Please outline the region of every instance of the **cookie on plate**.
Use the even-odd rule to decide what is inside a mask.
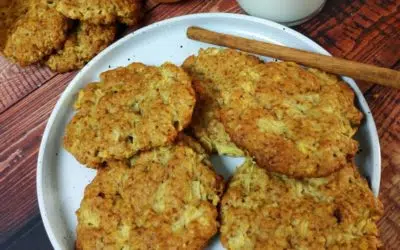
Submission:
[[[47,59],[46,64],[52,70],[60,73],[80,69],[91,59],[114,41],[116,33],[116,29],[115,25],[97,25],[84,22],[81,22],[72,33],[70,33],[62,49],[58,51]]]
[[[181,68],[167,62],[159,67],[149,66],[139,63],[133,63],[126,67],[121,67],[104,72],[100,76],[100,82],[89,84],[79,92],[75,105],[77,112],[67,126],[64,139],[64,147],[80,162],[94,168],[100,167],[107,160],[119,160],[126,159],[139,152],[168,144],[174,141],[177,136],[190,122],[195,102],[195,95],[191,85],[191,79]]]
[[[314,69],[306,69],[294,63],[264,63],[254,56],[228,49],[209,48],[205,50],[200,50],[199,55],[191,59],[191,74],[194,78],[195,89],[201,95],[211,93],[217,107],[213,107],[214,117],[221,121],[232,142],[255,159],[260,167],[273,171],[296,177],[319,177],[328,175],[350,163],[358,149],[358,143],[352,138],[359,126],[362,116],[354,104],[354,94],[350,87],[336,77]]]
[[[219,109],[218,100],[221,91],[224,91],[229,88],[229,82],[224,80],[224,78],[234,77],[234,74],[230,74],[227,70],[231,69],[232,71],[240,69],[248,64],[252,66],[262,62],[256,57],[249,57],[244,54],[239,54],[231,50],[226,50],[221,54],[219,49],[211,48],[205,50],[201,49],[198,56],[191,56],[186,59],[182,66],[193,79],[193,84],[198,100],[195,109],[191,126],[196,137],[208,151],[217,153],[221,155],[241,156],[245,153],[232,142],[230,137],[225,131],[224,127],[218,119],[218,113]],[[214,75],[215,69],[211,68],[217,68],[226,70],[227,75],[223,76]],[[215,80],[219,77],[219,81]]]
[[[95,24],[111,24],[117,21],[129,25],[134,25],[139,21],[141,14],[141,0],[56,0],[54,4],[57,11],[70,18],[92,23]]]
[[[204,155],[199,155],[191,148],[179,143],[178,145],[163,147],[136,155],[130,162],[118,161],[110,161],[106,167],[100,169],[91,184],[86,187],[83,200],[77,214],[78,219],[76,247],[80,250],[88,249],[203,249],[209,240],[217,231],[218,226],[217,217],[217,207],[223,188],[222,177],[217,176],[209,166],[205,165],[203,159]]]
[[[5,44],[4,55],[22,66],[26,66],[38,62],[43,58],[49,55],[56,50],[61,49],[67,37],[67,31],[70,25],[69,20],[55,10],[47,6],[44,0],[38,0],[36,1],[31,1],[27,13],[19,18],[12,28]]]
[[[256,166],[251,160],[247,160],[237,171],[231,181],[221,203],[222,222],[221,229],[221,239],[224,246],[228,249],[365,249],[377,249],[381,244],[378,238],[378,231],[376,223],[383,212],[382,205],[379,200],[375,198],[370,190],[366,181],[359,174],[353,165],[349,165],[327,177],[299,180],[279,174],[269,172]]]
[[[239,73],[247,76],[247,83],[239,78],[236,82],[236,87],[232,87],[232,96],[223,97],[224,105],[221,112],[221,121],[235,143],[246,150],[254,157],[260,167],[264,167],[271,171],[277,172],[296,177],[320,177],[328,175],[351,163],[358,149],[358,142],[352,138],[360,125],[362,114],[354,105],[354,94],[350,87],[336,77],[314,69],[305,69],[294,63],[270,63],[259,65],[248,71]]]

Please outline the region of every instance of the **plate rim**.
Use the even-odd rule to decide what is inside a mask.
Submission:
[[[56,115],[62,104],[69,94],[76,81],[90,69],[92,65],[103,57],[103,55],[114,48],[124,44],[127,40],[146,32],[158,26],[192,19],[193,18],[214,18],[239,19],[258,23],[267,26],[284,30],[297,38],[310,45],[321,54],[332,56],[329,52],[316,42],[291,28],[269,20],[243,14],[229,13],[197,13],[174,17],[162,20],[133,31],[126,35],[103,50],[85,65],[74,77],[63,91],[52,110],[43,133],[39,149],[36,171],[36,191],[40,214],[44,225],[45,230],[54,249],[62,249],[59,242],[54,234],[48,217],[46,211],[43,190],[43,174],[44,168],[43,163],[44,153],[49,137],[49,133],[55,121]],[[379,180],[376,187],[375,197],[379,193],[381,177],[381,154],[379,138],[375,123],[368,104],[356,82],[352,78],[341,76],[345,81],[354,91],[361,105],[367,111],[364,115],[364,119],[369,119],[368,126],[372,133],[371,134],[374,146],[378,152],[376,155],[377,159],[377,165],[373,165]]]

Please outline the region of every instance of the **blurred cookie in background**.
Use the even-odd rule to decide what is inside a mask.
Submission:
[[[55,50],[61,49],[67,38],[67,33],[69,26],[69,20],[58,12],[50,7],[42,0],[31,1],[28,7],[27,13],[19,17],[15,24],[12,27],[5,43],[4,55],[20,65],[25,66],[38,62],[50,54]],[[23,12],[25,4],[19,5],[17,3],[17,10],[15,15],[18,16],[17,12]],[[13,20],[11,16],[9,20]]]
[[[88,22],[95,24],[109,24],[116,23],[117,21],[127,25],[134,25],[139,21],[141,14],[141,9],[142,1],[138,0],[57,0],[52,2],[57,11],[70,18]]]
[[[114,41],[116,34],[116,25],[98,25],[85,22],[80,22],[76,27],[69,35],[62,49],[49,57],[45,64],[52,70],[60,73],[80,69],[97,54],[104,49]]]
[[[12,29],[19,17],[23,16],[28,10],[29,5],[31,1],[21,0],[0,0],[0,50],[2,51],[4,48],[9,35]]]
[[[136,25],[141,18],[141,1],[134,0],[106,1],[102,0],[98,1],[60,0],[55,1],[35,0],[24,1],[20,0],[14,0],[10,1],[0,0],[0,49],[7,58],[21,66],[25,66],[39,62],[44,63],[54,71],[62,73],[82,68],[91,59],[115,40],[118,25]],[[72,19],[77,19],[77,26],[73,27]]]

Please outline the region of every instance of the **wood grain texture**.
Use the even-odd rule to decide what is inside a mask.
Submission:
[[[400,90],[392,90],[379,86],[373,86],[365,95],[369,104],[377,126],[381,146],[382,162],[382,172],[380,194],[380,198],[384,206],[384,215],[378,224],[380,230],[382,241],[384,242],[386,249],[397,249],[400,245],[400,118]],[[400,71],[400,63],[394,68]]]
[[[235,0],[206,0],[208,1],[200,0],[187,0],[176,4],[162,4],[153,9],[147,16],[145,20],[145,24],[149,24],[152,23],[169,18],[175,17],[184,14],[202,13],[213,12],[221,12],[240,13],[244,13],[237,4]]]
[[[36,170],[37,156],[42,134],[46,124],[49,115],[60,95],[75,74],[62,74],[55,77],[38,89],[9,109],[0,116],[0,158],[0,181],[2,189],[0,193],[0,243],[6,240],[8,236],[25,224],[31,217],[38,214],[37,200],[36,195]]]
[[[158,5],[160,4],[155,0],[148,0],[144,2],[144,8],[146,12],[150,10],[151,10]]]
[[[4,62],[4,58],[0,58],[0,223],[0,246],[33,217],[38,215],[35,184],[37,152],[45,124],[56,101],[74,74],[55,75],[44,68],[33,66],[32,69],[26,68],[23,73]],[[398,0],[336,0],[328,2],[322,13],[305,24],[294,28],[315,40],[335,55],[362,62],[399,69],[400,47],[400,13]],[[396,90],[358,82],[364,92],[376,120],[382,148],[382,180],[380,196],[385,206],[385,215],[379,223],[383,240],[387,249],[397,249],[400,243],[399,237],[400,233],[400,130],[399,114],[400,92]],[[156,5],[154,1],[147,4],[152,9],[144,21],[145,24],[184,14],[206,12],[229,12],[240,13],[240,9],[234,0],[187,0],[181,3]],[[1,72],[6,72],[7,78],[2,85],[1,81],[4,77]],[[9,84],[19,78],[20,84]],[[5,91],[5,87],[14,89],[12,95],[10,90]]]
[[[33,91],[38,88],[47,81],[52,78],[55,74],[47,68],[42,67],[35,65],[23,68],[17,65],[12,63],[1,56],[0,59],[0,114],[8,108]]]
[[[38,214],[32,218],[27,224],[24,228],[27,228],[21,232],[14,235],[7,240],[8,241],[0,244],[0,249],[13,250],[27,250],[25,249],[34,250],[49,250],[53,249],[53,248],[47,235],[43,224],[42,219]]]
[[[362,1],[344,0],[337,0],[335,1],[327,1],[327,4],[320,14],[308,22],[295,28],[302,33],[306,34],[335,56],[339,56],[347,59],[389,68],[393,68],[400,58],[400,1],[396,0],[366,0]],[[357,82],[363,91],[367,89],[372,85],[370,83],[362,82]]]

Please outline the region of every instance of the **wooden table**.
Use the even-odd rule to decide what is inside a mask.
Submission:
[[[36,66],[21,68],[8,62],[0,56],[0,249],[52,249],[43,227],[39,213],[36,194],[36,164],[39,145],[48,118],[58,98],[76,73],[56,74],[44,67]],[[305,24],[295,27],[295,29],[316,41],[335,56],[400,70],[400,0],[330,0],[320,14]],[[373,113],[379,133],[382,152],[382,179],[380,197],[385,207],[385,213],[379,224],[382,239],[387,249],[399,249],[400,241],[400,91],[363,82],[358,82]],[[151,0],[146,7],[147,14],[142,26],[168,18],[191,13],[210,12],[225,12],[242,13],[235,0],[189,0],[176,4],[157,4]]]

